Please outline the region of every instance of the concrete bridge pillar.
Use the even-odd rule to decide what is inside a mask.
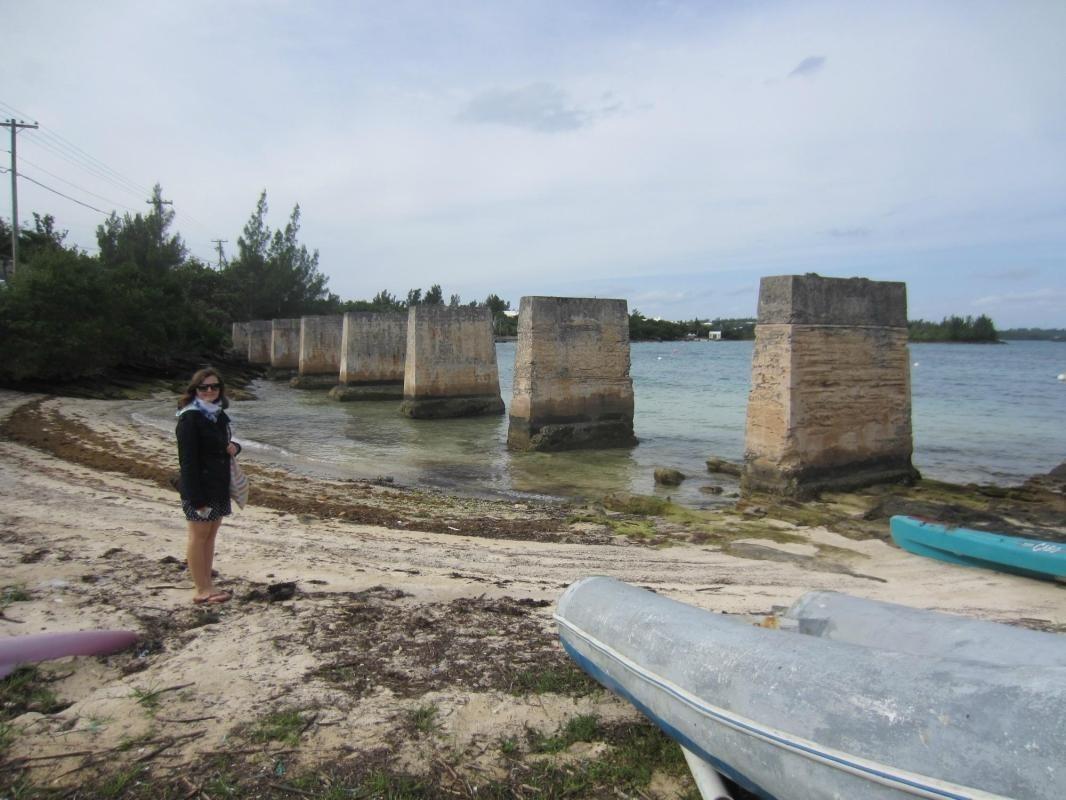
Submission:
[[[247,358],[248,350],[248,340],[249,322],[232,322],[231,342],[232,342],[231,352],[236,355],[243,358]]]
[[[286,371],[295,372],[299,368],[300,336],[301,319],[276,319],[272,321],[271,356],[270,364],[273,369],[280,372]]]
[[[271,361],[272,320],[254,320],[247,323],[248,333],[247,356],[249,363],[257,365],[269,365]]]
[[[305,316],[300,318],[300,342],[298,366],[298,375],[291,380],[291,385],[297,388],[331,388],[336,385],[339,376],[343,322],[343,315],[329,315],[325,316]]]
[[[630,369],[629,321],[626,300],[549,297],[521,297],[512,402],[510,407],[508,448],[523,450],[558,450],[636,445],[633,429],[634,397]]]
[[[407,313],[348,312],[343,315],[341,358],[339,372],[340,384],[331,390],[330,396],[339,400],[367,400],[398,399],[403,396],[408,317]]]
[[[504,406],[500,393],[498,373],[490,310],[485,306],[455,308],[444,306],[416,305],[409,309],[403,396],[401,413],[412,418],[438,418],[503,413]]]
[[[847,490],[878,483],[910,481],[919,476],[912,464],[911,408],[905,283],[876,282],[861,278],[839,279],[809,275],[764,277],[761,282],[745,440],[745,463],[741,483],[744,491],[764,491],[802,497],[824,490]]]

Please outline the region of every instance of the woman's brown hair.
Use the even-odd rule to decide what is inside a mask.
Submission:
[[[178,401],[178,408],[183,408],[195,400],[197,387],[209,376],[214,376],[220,384],[219,394],[217,405],[224,409],[228,407],[228,400],[225,396],[225,380],[219,371],[212,367],[205,367],[193,374],[183,394]]]

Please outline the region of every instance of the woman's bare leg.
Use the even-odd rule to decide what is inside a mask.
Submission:
[[[198,522],[188,521],[187,561],[189,572],[195,587],[195,593],[194,598],[201,599],[210,596],[214,591],[211,573],[211,563],[213,556],[214,537],[218,527],[217,522]]]
[[[211,527],[209,536],[205,544],[205,553],[207,573],[209,577],[213,575],[213,563],[215,551],[216,536],[222,522],[221,518],[210,523]]]

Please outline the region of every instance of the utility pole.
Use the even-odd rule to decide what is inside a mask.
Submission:
[[[158,212],[161,217],[162,215],[162,205],[173,205],[172,201],[163,200],[161,197],[159,200],[152,199],[146,200],[146,204],[152,205]]]
[[[215,239],[211,241],[217,245],[218,257],[219,258],[218,265],[219,270],[221,270],[224,261],[223,244],[228,242],[228,240]]]
[[[18,244],[19,234],[17,196],[17,164],[16,135],[19,129],[25,128],[30,129],[36,129],[40,126],[36,123],[29,124],[10,118],[0,124],[11,129],[11,144],[10,148],[11,162],[12,208],[12,275],[17,271],[18,257]]]

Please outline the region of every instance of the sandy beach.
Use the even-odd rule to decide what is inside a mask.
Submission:
[[[371,781],[410,781],[411,793],[347,795],[414,797],[552,796],[543,777],[615,758],[633,731],[645,731],[638,713],[577,674],[557,643],[550,614],[565,586],[588,574],[608,575],[710,610],[764,616],[811,590],[825,589],[1054,631],[1066,631],[1066,597],[1063,586],[916,558],[886,543],[887,521],[870,509],[933,501],[942,487],[830,497],[809,505],[745,502],[713,512],[640,516],[625,497],[590,507],[486,501],[363,482],[312,481],[245,458],[253,489],[250,506],[228,518],[221,530],[216,561],[220,585],[235,595],[228,604],[196,608],[184,569],[185,524],[167,477],[177,469],[174,442],[164,433],[126,420],[120,402],[35,396],[2,391],[0,451],[0,585],[7,591],[0,636],[93,629],[129,629],[142,635],[135,649],[106,657],[82,657],[46,663],[37,669],[61,710],[28,710],[10,719],[0,760],[0,787],[86,787],[88,797],[107,781],[124,780],[115,796],[187,796],[326,796],[316,779],[371,787]],[[976,510],[1065,532],[1061,493],[1044,489],[1005,498],[972,493]],[[575,796],[688,797],[694,786],[674,758],[643,782],[606,790],[603,785]],[[541,745],[594,714],[602,735],[554,749]]]

